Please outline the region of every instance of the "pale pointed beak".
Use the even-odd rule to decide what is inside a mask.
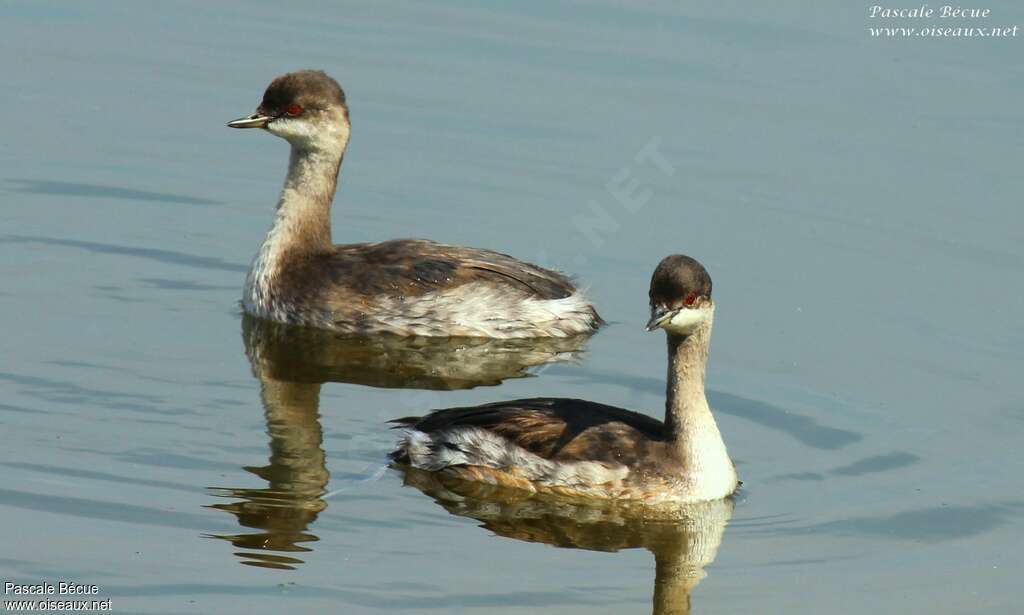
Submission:
[[[680,309],[672,310],[665,307],[652,307],[652,315],[646,326],[646,331],[650,332],[661,327],[679,313]]]
[[[226,125],[233,128],[265,128],[270,121],[275,118],[258,113],[256,113],[250,116],[230,121]]]

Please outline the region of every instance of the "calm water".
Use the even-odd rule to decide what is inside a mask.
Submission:
[[[999,612],[1019,606],[1024,416],[1024,216],[1020,209],[1024,39],[872,40],[865,3],[782,2],[758,10],[660,2],[638,10],[617,2],[537,2],[517,9],[416,3],[69,3],[34,0],[0,7],[0,50],[7,114],[0,149],[0,314],[4,351],[0,357],[2,580],[94,582],[119,613],[379,611],[616,613],[682,610],[688,597],[694,613]],[[226,130],[223,122],[251,112],[271,76],[298,67],[326,68],[347,89],[355,128],[335,209],[335,238],[348,243],[411,235],[498,249],[579,274],[611,324],[573,358],[565,347],[544,350],[564,360],[543,368],[505,365],[506,348],[459,348],[460,364],[443,348],[339,346],[316,336],[296,339],[244,323],[236,306],[247,265],[268,225],[287,156],[285,144],[262,133]],[[734,506],[674,525],[637,525],[610,512],[537,509],[513,501],[487,508],[382,467],[395,436],[382,422],[434,407],[538,395],[578,396],[661,414],[665,341],[643,331],[649,273],[663,255],[681,250],[703,260],[714,277],[718,309],[708,387],[723,432],[746,485]],[[1020,4],[992,1],[990,25],[1024,25]],[[408,359],[396,375],[375,362],[386,351]]]

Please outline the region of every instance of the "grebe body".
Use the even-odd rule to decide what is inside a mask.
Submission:
[[[227,123],[233,128],[259,128],[287,140],[292,145],[288,169],[272,227],[253,261],[243,292],[242,307],[247,313],[273,321],[317,327],[346,333],[499,338],[565,337],[594,332],[603,322],[592,305],[570,279],[559,273],[493,251],[448,245],[420,239],[406,239],[367,244],[333,245],[331,234],[330,210],[350,133],[349,112],[344,93],[336,81],[320,71],[306,71],[284,74],[269,85],[255,114]]]
[[[650,504],[699,502],[731,496],[740,483],[705,396],[705,371],[714,311],[710,277],[697,260],[677,254],[664,259],[653,274],[649,295],[651,315],[647,330],[664,329],[667,335],[669,361],[665,416],[664,422],[636,412],[584,400],[557,398],[522,399],[473,407],[438,410],[421,417],[407,417],[393,421],[407,433],[391,456],[395,462],[461,479],[560,495],[639,501]]]

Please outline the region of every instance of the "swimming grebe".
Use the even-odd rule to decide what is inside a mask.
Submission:
[[[247,275],[242,304],[246,312],[265,319],[351,333],[512,338],[563,337],[595,331],[602,322],[594,308],[567,277],[493,251],[447,245],[419,239],[395,240],[371,244],[332,245],[330,209],[350,131],[349,115],[344,92],[337,82],[321,71],[304,70],[279,76],[269,85],[255,114],[227,123],[232,128],[261,128],[291,143],[289,168],[277,207],[276,218]]]
[[[674,255],[664,258],[653,273],[649,292],[651,317],[646,329],[662,328],[667,332],[669,360],[665,422],[624,409],[576,399],[541,398],[499,402],[480,406],[437,410],[423,417],[408,417],[391,421],[408,430],[391,459],[418,469],[441,472],[457,478],[519,488],[535,492],[641,501],[646,504],[694,502],[721,499],[735,492],[739,481],[705,396],[704,383],[714,309],[711,278],[701,264],[688,256]]]

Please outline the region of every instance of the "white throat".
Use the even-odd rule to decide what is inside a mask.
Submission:
[[[705,391],[705,368],[708,355],[713,318],[713,306],[705,309],[687,310],[682,312],[703,312],[703,318],[696,319],[688,314],[678,326],[675,316],[667,326],[669,359],[665,423],[674,442],[675,450],[683,464],[688,499],[707,500],[725,497],[734,492],[738,484],[736,472],[708,403]],[[676,334],[674,330],[686,330],[687,334]]]
[[[292,146],[288,171],[279,199],[273,223],[253,261],[247,278],[243,296],[243,305],[246,311],[259,316],[282,320],[284,315],[276,313],[284,308],[276,299],[274,288],[286,255],[327,249],[332,245],[330,211],[344,149],[344,140],[340,148],[336,146],[334,151],[310,150]]]

